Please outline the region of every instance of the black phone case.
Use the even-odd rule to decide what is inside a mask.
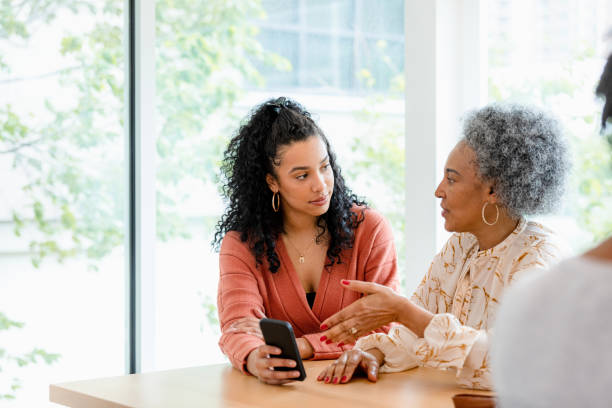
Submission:
[[[303,381],[306,377],[306,373],[304,369],[301,357],[299,352],[292,327],[288,322],[280,320],[264,318],[260,320],[260,327],[264,337],[266,344],[278,347],[282,350],[282,354],[273,357],[290,359],[296,361],[296,368],[282,367],[275,367],[275,370],[283,371],[296,370],[300,371],[300,377],[293,380]]]

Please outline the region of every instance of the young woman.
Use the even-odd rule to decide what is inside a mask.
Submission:
[[[350,346],[332,343],[319,335],[321,322],[359,298],[360,294],[343,291],[340,281],[348,279],[373,282],[396,289],[398,285],[396,256],[391,229],[381,215],[369,208],[347,188],[326,137],[304,108],[290,99],[278,98],[256,107],[231,141],[225,153],[222,169],[225,179],[223,192],[229,204],[217,227],[215,243],[220,245],[220,278],[218,290],[218,308],[222,333],[219,345],[235,367],[267,383],[282,384],[300,375],[297,371],[274,371],[269,368],[280,366],[295,367],[295,362],[273,357],[281,351],[265,345],[258,328],[258,319],[264,316],[289,321],[293,327],[302,358],[327,359],[336,358]]]

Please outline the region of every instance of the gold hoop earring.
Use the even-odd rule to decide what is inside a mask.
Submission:
[[[497,205],[498,204],[495,204],[496,212],[496,216],[495,221],[491,223],[486,220],[485,213],[485,209],[489,203],[487,202],[485,202],[482,208],[482,219],[485,224],[491,226],[495,225],[498,221],[499,217],[499,209]]]
[[[280,208],[280,195],[278,192],[274,192],[272,198],[272,207],[274,212],[278,212]]]

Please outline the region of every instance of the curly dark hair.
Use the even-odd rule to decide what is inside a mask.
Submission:
[[[265,252],[269,269],[273,274],[280,268],[280,260],[275,248],[280,233],[284,232],[282,212],[274,212],[271,205],[272,193],[266,181],[266,174],[275,174],[274,166],[278,161],[277,153],[280,147],[315,136],[320,137],[326,147],[334,178],[334,188],[328,211],[317,219],[318,239],[328,230],[329,236],[329,245],[327,253],[330,262],[327,266],[341,262],[341,250],[352,248],[354,241],[354,231],[364,218],[366,203],[357,197],[346,185],[326,137],[307,110],[298,103],[285,97],[281,97],[267,101],[253,109],[230,142],[225,152],[221,169],[223,184],[222,193],[228,204],[225,212],[217,224],[213,244],[217,250],[226,233],[230,231],[238,231],[242,242],[248,242],[258,267],[261,263]],[[353,206],[364,206],[360,211],[354,211]]]

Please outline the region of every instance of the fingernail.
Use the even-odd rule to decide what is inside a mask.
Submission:
[[[333,383],[336,384],[338,383],[338,378],[336,377],[333,378]]]
[[[347,280],[342,280],[341,283],[345,285],[348,285],[349,283],[349,281]]]
[[[326,340],[326,344],[329,344],[333,342],[330,340]]]
[[[321,381],[322,380],[322,376],[318,376],[317,379],[317,381]]]
[[[327,338],[325,335],[321,337],[320,340],[320,341],[324,341],[328,339]]]
[[[329,327],[325,324],[322,324],[320,327],[321,330],[325,330]]]
[[[342,343],[338,343],[338,347],[341,347],[345,344],[341,342]]]
[[[329,381],[329,377],[325,377],[325,383],[328,383]]]
[[[296,366],[296,362],[295,361],[291,361],[290,364],[291,367],[295,367]]]
[[[343,376],[340,381],[343,382],[345,382],[347,379],[347,377],[345,376]]]

